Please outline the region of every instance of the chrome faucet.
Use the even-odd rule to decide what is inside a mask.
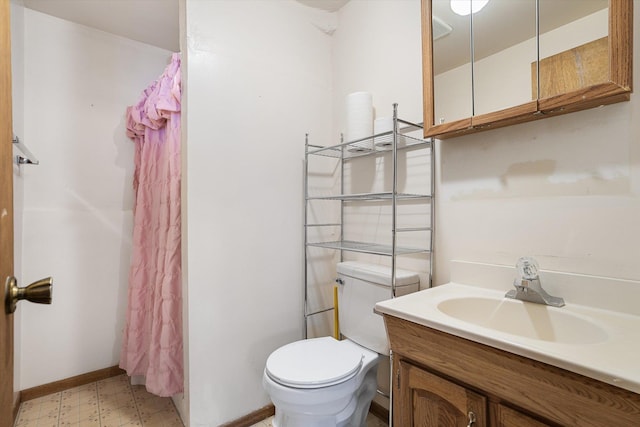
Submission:
[[[556,307],[561,307],[565,305],[563,298],[552,296],[547,293],[542,287],[538,273],[538,264],[536,260],[530,257],[522,257],[517,262],[516,267],[518,274],[513,283],[515,289],[506,293],[505,297],[525,301],[548,305]]]

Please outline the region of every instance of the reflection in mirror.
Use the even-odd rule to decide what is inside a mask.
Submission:
[[[490,0],[482,10],[472,15],[473,24],[474,90],[474,116],[485,114],[524,104],[531,101],[531,63],[537,62],[536,25],[536,0]]]
[[[540,98],[546,98],[602,83],[610,81],[609,68],[608,19],[608,0],[540,0],[540,16]],[[534,64],[531,64],[532,82],[532,92],[538,90]]]
[[[451,0],[423,0],[423,18],[425,135],[443,138],[481,131],[629,100],[632,92],[633,58],[633,0],[454,0],[467,8],[467,15],[459,16],[452,11]],[[473,12],[474,1],[485,4]],[[516,13],[516,8],[524,8],[528,12]]]
[[[469,15],[463,16],[454,13],[451,8],[449,0],[433,0],[432,5],[433,45],[434,101],[434,116],[435,124],[449,123],[461,119],[472,117],[472,83],[471,60],[470,31],[471,20]]]

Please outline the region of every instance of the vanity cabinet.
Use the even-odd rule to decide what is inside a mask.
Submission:
[[[398,364],[399,366],[398,381],[400,385],[396,399],[400,407],[395,425],[405,426],[420,425],[444,427],[453,427],[471,424],[476,427],[487,427],[486,405],[486,397],[471,390],[405,361],[401,360]]]
[[[544,118],[628,100],[632,91],[632,60],[633,0],[560,1],[555,0],[491,1],[480,11],[461,17],[452,12],[448,0],[422,0],[424,135],[441,139]]]
[[[393,354],[393,426],[449,427],[470,426],[513,427],[571,426],[580,427],[613,427],[640,426],[640,395],[581,375],[452,335],[386,314],[384,318]]]
[[[400,360],[398,381],[400,386],[397,395],[399,410],[399,420],[396,425],[405,426],[419,425],[423,426],[454,427],[468,425],[475,427],[495,426],[500,427],[544,427],[549,425],[502,404],[492,404],[492,417],[489,417],[487,397],[466,387],[404,360]]]
[[[494,409],[492,413],[495,420],[493,424],[497,427],[547,427],[551,424],[544,423],[507,406],[502,404],[495,404],[493,407]]]

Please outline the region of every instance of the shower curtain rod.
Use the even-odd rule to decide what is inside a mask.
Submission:
[[[16,161],[17,165],[24,164],[38,165],[39,161],[37,159],[24,144],[20,140],[18,136],[14,135],[12,142],[16,148],[21,151],[24,155],[16,155]]]

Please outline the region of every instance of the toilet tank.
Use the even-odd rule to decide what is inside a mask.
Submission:
[[[372,311],[376,303],[385,300],[392,299],[391,286],[391,268],[383,266],[350,261],[337,263],[337,272],[342,284],[338,286],[339,322],[341,334],[352,341],[364,347],[383,355],[389,355],[389,346],[382,316],[376,314]],[[419,277],[417,273],[404,270],[396,269],[396,296],[408,294],[419,290]]]

